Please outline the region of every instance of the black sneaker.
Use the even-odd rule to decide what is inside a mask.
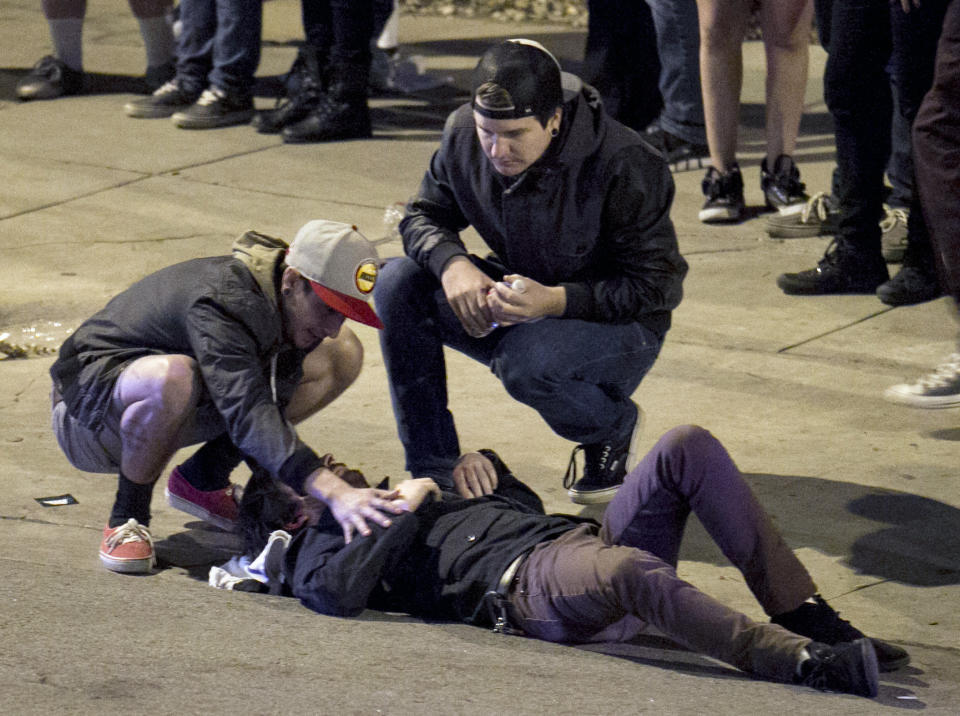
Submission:
[[[878,694],[879,684],[877,659],[873,647],[867,638],[833,646],[821,643],[813,642],[806,648],[811,657],[803,663],[798,683],[823,691],[846,693],[873,698]]]
[[[761,164],[760,185],[765,196],[767,208],[776,210],[781,214],[791,214],[801,212],[809,199],[805,191],[805,184],[800,181],[800,174],[791,156],[781,154],[776,158],[772,170],[768,169],[768,158],[764,158]]]
[[[738,164],[734,163],[726,173],[722,173],[714,167],[709,168],[702,182],[702,191],[707,199],[699,213],[699,220],[705,223],[734,222],[743,219],[745,208],[742,177]]]
[[[840,213],[835,199],[830,195],[819,191],[803,204],[800,211],[786,214],[776,213],[769,215],[766,221],[766,231],[771,238],[799,238],[832,235],[838,231]]]
[[[646,131],[646,138],[662,152],[672,172],[680,172],[703,168],[709,157],[709,147],[705,144],[690,142],[667,131],[658,126],[654,126]]]
[[[940,297],[943,293],[935,269],[926,270],[917,266],[903,265],[895,276],[878,287],[876,293],[879,299],[884,303],[891,306],[901,306],[912,305],[932,300]]]
[[[859,293],[865,294],[874,293],[880,285],[889,280],[886,264],[881,255],[866,254],[850,248],[844,243],[835,239],[828,247],[823,258],[819,261],[817,267],[796,273],[783,273],[777,279],[777,284],[787,295],[817,295]]]
[[[585,505],[607,502],[612,499],[622,484],[627,473],[635,467],[638,461],[637,450],[640,436],[643,428],[644,416],[642,409],[637,406],[637,418],[632,431],[626,440],[620,444],[602,443],[576,446],[572,453],[563,483],[572,502]],[[583,477],[577,478],[577,456],[581,451],[584,455]]]
[[[184,87],[180,80],[174,79],[167,82],[148,96],[135,99],[127,103],[124,107],[127,116],[135,118],[162,118],[169,117],[178,111],[190,107],[200,96],[202,90]]]
[[[797,634],[828,645],[837,645],[864,639],[873,644],[880,670],[886,672],[893,671],[907,665],[910,660],[909,654],[902,648],[878,639],[866,638],[862,632],[851,625],[847,620],[841,619],[838,613],[819,595],[814,595],[815,603],[806,602],[793,611],[772,617],[771,621]]]
[[[52,55],[47,55],[37,62],[28,74],[17,83],[16,94],[22,100],[34,100],[51,99],[63,96],[80,94],[83,89],[84,73],[78,70],[74,70]]]
[[[252,96],[248,94],[234,94],[217,87],[210,87],[202,92],[199,98],[190,106],[172,115],[172,120],[175,126],[186,129],[207,129],[249,123],[255,112]]]

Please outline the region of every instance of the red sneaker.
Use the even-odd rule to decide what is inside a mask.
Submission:
[[[149,573],[156,562],[151,535],[147,527],[141,525],[131,517],[126,523],[115,528],[105,527],[99,553],[102,563],[110,570],[122,573]]]
[[[238,515],[238,501],[240,494],[240,486],[233,484],[223,489],[204,491],[194,488],[181,474],[176,467],[170,474],[165,491],[167,501],[170,506],[199,518],[226,531],[234,531]]]

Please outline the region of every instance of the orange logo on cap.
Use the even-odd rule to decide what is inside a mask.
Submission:
[[[366,262],[358,266],[355,277],[355,284],[358,290],[364,294],[368,294],[373,290],[378,274],[378,268],[376,264],[372,262]]]

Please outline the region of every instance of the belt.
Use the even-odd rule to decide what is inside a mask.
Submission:
[[[524,633],[510,616],[509,606],[510,602],[508,597],[510,588],[519,569],[529,554],[529,549],[516,557],[505,570],[498,581],[495,589],[488,591],[485,595],[489,610],[494,632],[515,635],[520,635]]]

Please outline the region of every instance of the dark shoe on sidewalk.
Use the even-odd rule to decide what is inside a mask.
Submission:
[[[34,100],[51,99],[67,95],[77,95],[83,91],[84,72],[73,69],[55,57],[48,55],[37,62],[28,74],[17,83],[16,94],[22,100]]]
[[[874,293],[880,285],[890,279],[883,256],[863,253],[847,247],[843,242],[835,239],[828,247],[824,256],[818,263],[817,267],[796,273],[783,273],[777,279],[777,284],[787,295],[867,294]]]
[[[658,126],[653,126],[645,132],[646,139],[662,152],[672,172],[681,172],[704,168],[709,157],[709,149],[707,145],[688,141],[669,132]]]
[[[805,191],[805,185],[800,180],[800,174],[792,158],[787,155],[781,155],[776,158],[772,169],[768,169],[768,158],[764,158],[761,165],[760,185],[765,197],[767,207],[776,210],[781,214],[791,214],[801,212],[809,199]]]
[[[884,303],[893,307],[918,304],[935,299],[943,295],[935,270],[926,270],[915,266],[903,265],[895,276],[878,287],[876,293],[879,299]]]
[[[706,198],[705,203],[699,213],[699,220],[705,223],[736,222],[743,218],[745,207],[742,176],[738,164],[734,163],[727,172],[722,173],[714,167],[709,168],[701,184],[703,194]]]
[[[283,83],[287,94],[278,101],[273,109],[260,112],[255,115],[251,123],[257,133],[278,134],[286,127],[303,120],[317,105],[320,94],[323,90],[323,75],[326,62],[324,54],[315,46],[305,45],[300,48],[296,59],[284,79]]]
[[[312,111],[301,121],[284,128],[282,134],[284,143],[309,143],[361,138],[369,138],[372,134],[369,111],[365,97],[338,99],[327,93],[323,93]]]
[[[155,66],[148,67],[145,74],[144,81],[148,91],[151,94],[164,85],[176,77],[176,63],[173,58],[165,63]]]
[[[885,215],[880,221],[882,250],[884,258],[888,263],[899,263],[903,261],[908,241],[908,225],[910,209],[904,208],[894,208],[884,205]]]
[[[960,407],[960,353],[953,353],[932,372],[920,378],[913,384],[904,383],[892,386],[885,391],[884,397],[891,402],[918,408],[935,409]]]
[[[203,92],[194,104],[172,115],[172,120],[175,126],[185,129],[208,129],[249,123],[255,112],[252,96],[248,94],[234,94],[217,87],[210,87]]]
[[[627,473],[635,467],[638,461],[637,450],[644,423],[644,415],[641,407],[637,406],[637,418],[631,433],[624,442],[618,444],[606,443],[579,445],[572,452],[563,484],[572,502],[585,505],[609,502],[619,489]],[[581,451],[584,456],[583,476],[578,479],[576,457]]]
[[[799,683],[823,691],[845,693],[872,698],[878,694],[879,682],[877,659],[870,641],[865,638],[855,641],[833,646],[821,643],[813,642],[806,648],[811,657],[802,664]]]
[[[149,96],[135,99],[127,103],[124,107],[127,116],[135,118],[168,118],[176,112],[189,107],[200,97],[201,89],[185,88],[177,78],[167,82]]]
[[[801,238],[830,235],[836,234],[839,223],[839,210],[834,199],[831,195],[822,192],[818,192],[805,202],[800,211],[787,214],[776,213],[769,215],[766,221],[766,228],[768,235],[772,238]]]
[[[838,645],[866,638],[862,632],[854,627],[846,620],[840,618],[839,614],[819,595],[814,595],[815,603],[806,602],[791,612],[775,616],[770,620],[794,633],[828,645]],[[881,672],[893,671],[907,665],[910,660],[909,654],[902,648],[881,640],[867,638],[873,645]]]

